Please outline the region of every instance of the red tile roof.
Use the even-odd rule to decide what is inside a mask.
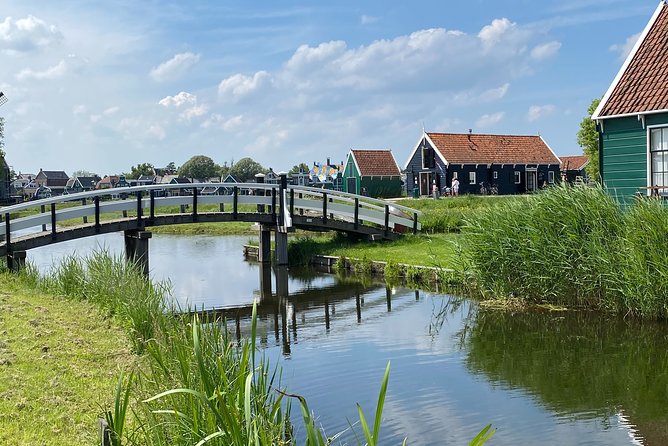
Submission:
[[[594,116],[596,118],[668,109],[668,58],[668,7],[661,1],[653,18],[655,22],[650,21],[641,40],[630,55],[611,86]]]
[[[351,151],[362,176],[400,176],[400,171],[390,150],[371,150],[353,149]]]
[[[581,170],[585,167],[588,162],[588,157],[585,155],[581,155],[577,156],[564,156],[560,157],[562,164],[561,169],[562,171],[569,170]]]
[[[497,135],[477,134],[427,133],[429,138],[447,162],[457,164],[559,164],[560,161],[540,136]]]

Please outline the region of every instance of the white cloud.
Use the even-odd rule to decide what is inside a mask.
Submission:
[[[19,72],[16,76],[17,80],[24,81],[32,79],[37,80],[49,80],[59,78],[65,74],[67,70],[67,66],[64,60],[61,60],[57,65],[50,67],[43,71],[35,71],[29,68],[24,69]]]
[[[114,106],[104,110],[103,113],[104,115],[108,116],[112,115],[116,113],[120,110],[120,107],[116,106]]]
[[[463,105],[468,105],[491,102],[502,99],[507,93],[511,83],[506,83],[498,87],[485,90],[481,92],[478,90],[458,92],[454,95],[453,100],[457,103]]]
[[[509,89],[510,83],[506,83],[501,86],[497,88],[489,89],[483,92],[480,96],[482,100],[487,101],[493,101],[498,100],[504,97]]]
[[[196,105],[185,110],[179,116],[184,119],[189,121],[194,118],[203,116],[208,112],[209,108],[206,104],[199,104],[201,105]]]
[[[159,125],[155,124],[150,126],[149,127],[146,132],[148,136],[154,137],[155,138],[161,141],[165,139],[166,137],[166,133],[163,127]]]
[[[11,54],[27,52],[40,48],[49,46],[62,40],[62,35],[58,29],[52,25],[48,25],[42,20],[29,14],[26,18],[15,20],[10,17],[6,17],[0,24],[0,49],[7,53]]]
[[[172,80],[180,77],[200,60],[200,55],[189,52],[177,54],[169,60],[162,63],[158,66],[153,68],[149,73],[150,77],[157,81],[163,81]]]
[[[378,17],[371,16],[367,15],[362,15],[360,18],[360,22],[362,25],[366,25],[375,23],[378,21]]]
[[[556,107],[552,104],[542,105],[543,106],[534,105],[530,107],[527,114],[527,118],[530,123],[537,120],[554,112]]]
[[[633,35],[629,36],[623,44],[617,44],[610,46],[610,51],[619,53],[619,57],[622,61],[626,59],[632,50],[634,46],[642,33],[640,32]]]
[[[531,57],[538,61],[547,59],[557,54],[562,45],[559,41],[553,41],[534,47],[531,52]]]
[[[505,116],[505,112],[498,112],[491,114],[485,114],[480,117],[475,123],[476,127],[483,128],[491,127],[497,124],[502,121]]]
[[[512,22],[506,18],[502,18],[500,19],[494,19],[490,25],[484,26],[478,34],[479,39],[482,41],[485,47],[490,47],[500,42],[505,35],[517,27],[516,23]]]
[[[251,94],[263,88],[271,79],[270,75],[265,71],[258,71],[251,77],[240,74],[236,74],[229,77],[220,82],[218,89],[219,96],[223,99],[227,99],[235,101]]]
[[[87,112],[87,108],[85,105],[79,104],[81,105],[76,105],[73,109],[72,113],[75,115],[79,115],[84,114]]]
[[[168,96],[159,101],[159,105],[166,107],[170,107],[172,105],[179,107],[185,104],[195,104],[197,100],[197,96],[183,91],[173,96]]]
[[[209,116],[210,117],[201,123],[200,127],[205,128],[217,127],[229,132],[237,130],[244,124],[245,120],[244,115],[238,115],[228,118],[226,118],[220,114],[214,113]]]

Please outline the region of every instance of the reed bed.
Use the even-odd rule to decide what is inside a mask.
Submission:
[[[509,201],[467,220],[464,230],[463,256],[467,268],[474,276],[474,289],[500,299],[516,298],[533,303],[548,303],[573,307],[607,310],[636,316],[663,319],[668,317],[668,263],[664,261],[668,256],[668,212],[660,200],[639,200],[628,209],[623,208],[601,188],[558,186],[538,194],[529,200]]]

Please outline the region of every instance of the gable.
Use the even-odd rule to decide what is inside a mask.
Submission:
[[[607,91],[591,119],[601,119],[632,114],[640,114],[668,110],[668,90],[664,87],[668,81],[668,60],[665,56],[668,52],[668,8],[662,0],[658,6],[634,47]]]

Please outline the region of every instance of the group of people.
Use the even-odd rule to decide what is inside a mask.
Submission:
[[[459,185],[460,185],[459,181],[456,177],[452,179],[451,187],[444,187],[443,194],[447,196],[451,195],[454,196],[459,196]],[[435,199],[437,198],[439,193],[437,185],[434,180],[432,187],[432,193]]]

